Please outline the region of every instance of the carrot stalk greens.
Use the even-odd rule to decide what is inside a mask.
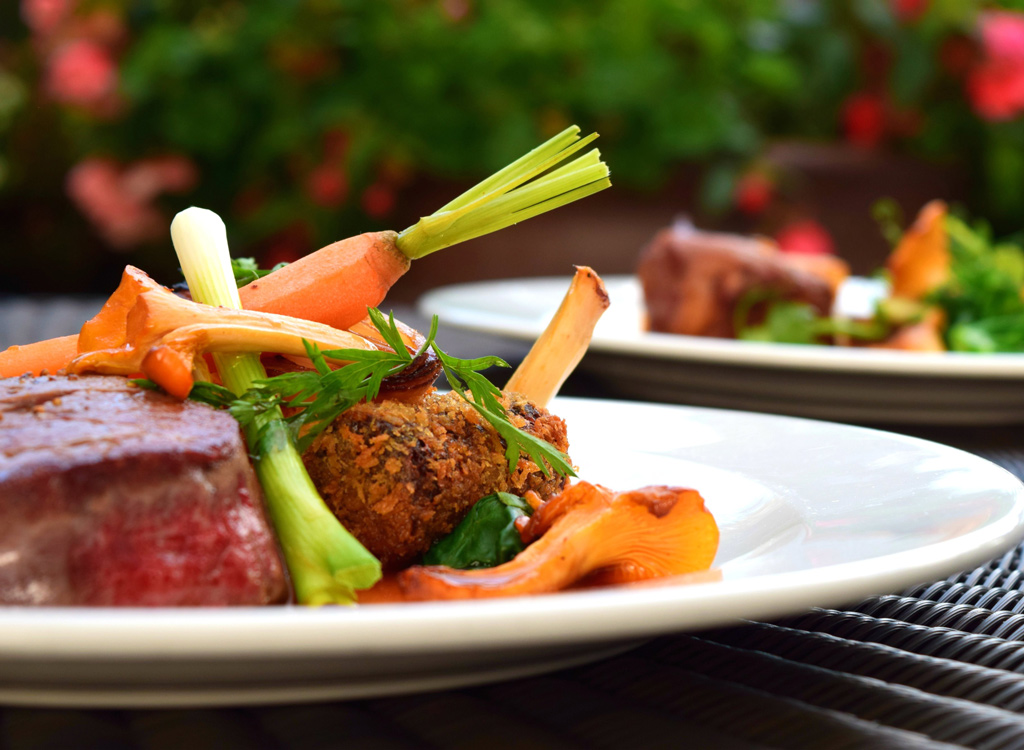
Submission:
[[[408,270],[412,261],[449,246],[507,227],[609,187],[609,171],[596,148],[564,164],[597,136],[579,137],[579,127],[572,126],[399,234],[393,231],[369,232],[332,243],[242,287],[240,293],[244,308],[302,317],[345,330],[363,318],[368,307],[378,307],[393,284]]]
[[[381,576],[380,564],[341,524],[326,506],[308,475],[278,407],[273,407],[256,416],[245,432],[251,448],[257,456],[255,467],[266,497],[268,511],[277,533],[299,603],[313,605],[354,603],[355,590],[371,587]],[[224,223],[217,215],[203,209],[191,208],[178,214],[170,228],[179,261],[194,298],[204,303],[237,309],[241,306],[231,266]],[[233,393],[240,394],[267,376],[257,355],[215,353],[213,357],[223,382]]]
[[[594,149],[558,168],[554,168],[597,138],[597,133],[580,139],[578,126],[571,126],[565,130],[447,204],[430,216],[424,218],[398,235],[396,245],[407,258],[416,259],[454,244],[496,231],[597,192],[610,186],[609,170],[601,160],[599,151]]]

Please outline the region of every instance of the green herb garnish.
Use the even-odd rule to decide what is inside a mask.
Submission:
[[[947,319],[946,342],[951,350],[988,353],[1024,351],[1024,300],[1021,295],[1024,282],[1024,250],[1015,244],[993,242],[987,227],[981,223],[971,227],[960,219],[952,216],[945,220],[950,243],[950,280],[926,299],[944,310]]]
[[[534,509],[522,498],[511,493],[497,492],[483,498],[473,505],[468,514],[450,534],[436,542],[423,558],[423,565],[442,565],[458,569],[490,568],[509,561],[525,548],[515,523],[517,519],[531,516]]]
[[[760,290],[754,290],[746,295],[735,308],[734,323],[737,338],[743,340],[775,343],[806,344],[821,343],[829,337],[844,335],[860,340],[871,341],[881,340],[891,332],[891,326],[879,316],[870,321],[857,321],[821,315],[810,304],[780,299]],[[748,321],[753,307],[758,304],[765,304],[764,320],[760,324],[750,325]]]
[[[568,457],[550,444],[514,426],[500,400],[501,392],[480,371],[496,366],[510,366],[498,357],[487,357],[465,360],[450,356],[441,350],[435,342],[438,322],[435,315],[425,341],[414,354],[408,351],[395,324],[393,314],[386,317],[379,310],[371,308],[368,312],[371,321],[394,352],[350,349],[320,351],[314,343],[303,342],[316,371],[295,372],[256,380],[239,396],[217,385],[197,383],[190,397],[230,410],[243,427],[250,427],[271,411],[286,407],[295,412],[283,420],[301,453],[321,432],[342,413],[356,404],[377,398],[384,378],[396,375],[430,350],[438,357],[449,386],[493,426],[505,443],[509,469],[513,470],[524,451],[546,475],[575,476]],[[351,363],[335,369],[328,365],[327,358]]]
[[[231,267],[237,287],[242,287],[267,275],[288,264],[283,262],[276,264],[272,269],[261,269],[254,258],[250,257],[231,258]]]
[[[456,392],[491,424],[506,444],[506,456],[511,471],[517,463],[522,452],[526,452],[547,478],[552,471],[561,476],[576,476],[567,456],[546,442],[516,427],[509,421],[506,411],[500,401],[501,391],[478,371],[494,366],[509,367],[507,363],[497,357],[487,357],[470,360],[462,360],[447,355],[432,342],[431,347],[440,359],[444,375],[452,390]],[[436,315],[432,322],[429,339],[432,340],[436,333],[437,321]]]

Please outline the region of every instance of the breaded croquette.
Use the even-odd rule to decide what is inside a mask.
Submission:
[[[525,453],[510,473],[503,440],[475,409],[453,393],[432,393],[413,403],[387,400],[375,403],[362,403],[347,410],[316,438],[303,457],[307,470],[327,504],[351,533],[379,558],[385,569],[395,570],[416,560],[437,540],[451,531],[479,499],[498,490],[521,495],[532,489],[545,499],[564,489],[565,479],[553,474],[547,478]],[[518,427],[566,452],[568,447],[565,422],[517,394],[505,394],[504,399],[510,420]]]

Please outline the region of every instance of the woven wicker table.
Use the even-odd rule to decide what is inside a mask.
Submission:
[[[44,748],[394,748],[802,748],[1024,748],[1024,570],[1019,547],[981,567],[895,595],[875,596],[847,610],[815,610],[789,619],[697,633],[665,635],[617,657],[544,676],[459,690],[368,700],[302,705],[201,710],[99,711],[0,707],[0,749],[13,750]],[[99,305],[93,300],[36,303],[23,300],[0,301],[0,346],[69,332]],[[1024,479],[1024,427],[913,429],[892,424],[891,429],[976,452]],[[448,331],[440,343],[456,355],[495,353],[514,361],[526,351],[521,345]],[[566,390],[577,395],[600,396],[593,385],[578,377]],[[414,325],[423,323],[405,309],[399,315]]]

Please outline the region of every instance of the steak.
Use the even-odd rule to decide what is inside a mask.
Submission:
[[[643,287],[649,330],[659,332],[734,339],[737,307],[756,299],[763,301],[751,306],[747,323],[758,323],[763,316],[766,301],[783,300],[808,304],[820,315],[828,315],[833,301],[833,292],[826,280],[799,267],[770,243],[762,239],[698,231],[686,225],[661,230],[642,252],[636,272]]]
[[[14,605],[183,606],[260,605],[287,601],[288,583],[275,538],[264,515],[262,495],[235,420],[228,414],[196,402],[181,402],[166,395],[135,387],[123,378],[102,376],[14,377],[0,380],[0,603]]]

